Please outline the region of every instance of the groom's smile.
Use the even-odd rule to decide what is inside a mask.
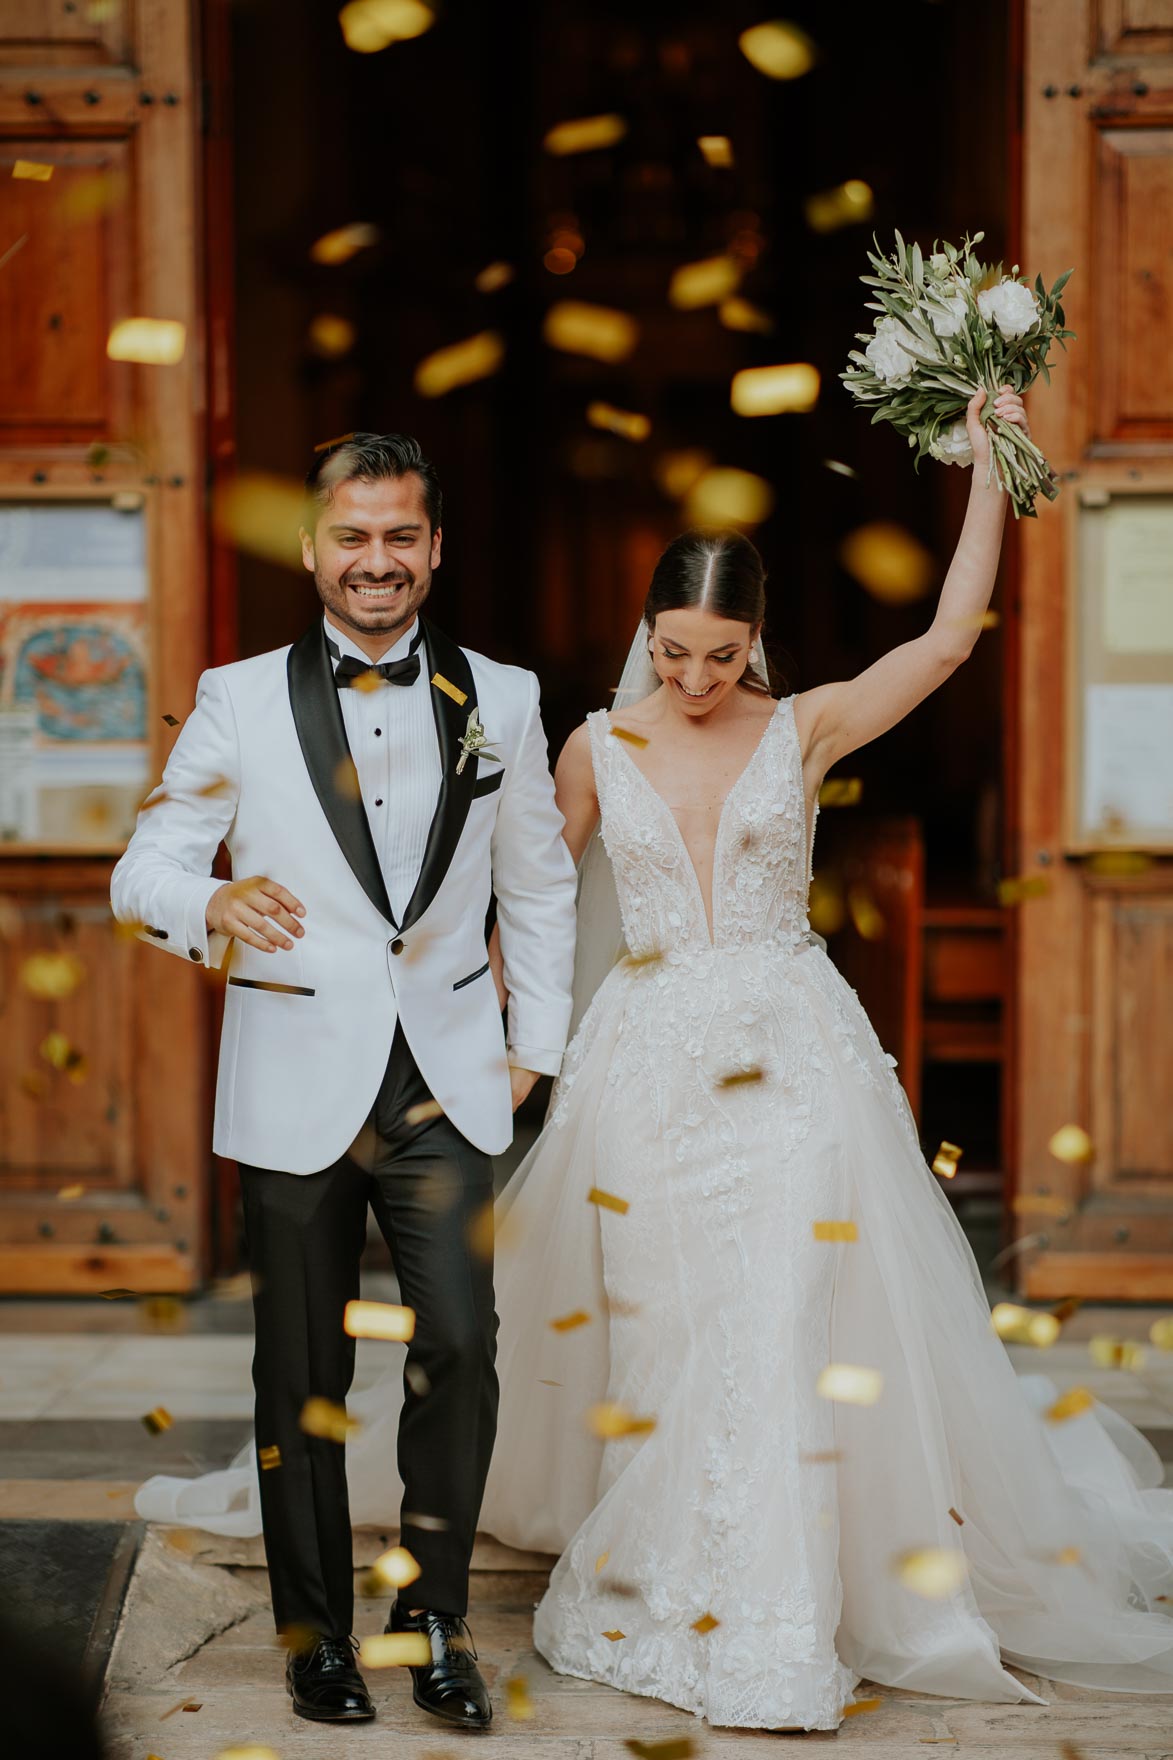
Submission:
[[[318,592],[330,620],[347,630],[373,661],[378,659],[412,623],[430,591],[433,571],[440,561],[441,531],[431,523],[419,474],[410,471],[398,478],[346,479],[336,484],[319,510],[313,530],[301,529],[303,560],[314,576]]]

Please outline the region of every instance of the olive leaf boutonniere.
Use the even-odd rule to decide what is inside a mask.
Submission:
[[[461,776],[470,757],[478,757],[483,756],[495,762],[501,763],[499,756],[489,749],[488,738],[485,730],[479,719],[478,708],[474,705],[468,719],[465,731],[460,740],[460,757],[456,766],[456,774]]]

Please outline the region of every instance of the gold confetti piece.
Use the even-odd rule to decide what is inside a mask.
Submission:
[[[626,135],[628,126],[624,118],[616,114],[601,114],[561,122],[550,129],[544,137],[543,148],[552,155],[561,157],[606,148],[615,144]]]
[[[390,1587],[403,1588],[417,1580],[422,1574],[421,1568],[409,1550],[401,1545],[390,1549],[377,1557],[372,1566],[372,1571]]]
[[[805,1464],[826,1464],[837,1463],[844,1458],[841,1450],[825,1450],[800,1455],[800,1463]]]
[[[368,223],[352,223],[327,233],[316,240],[310,251],[311,259],[317,263],[335,266],[344,263],[363,250],[371,247],[378,242],[379,233],[376,227]]]
[[[602,1635],[610,1641],[615,1642],[624,1639],[625,1635],[621,1630],[615,1629],[602,1632]]]
[[[306,1435],[343,1444],[348,1436],[360,1427],[358,1420],[349,1418],[344,1407],[319,1396],[312,1396],[305,1401],[299,1417],[299,1426]]]
[[[738,40],[741,51],[756,69],[768,77],[781,80],[797,78],[808,72],[815,63],[816,51],[813,42],[801,28],[787,21],[776,20],[762,23],[742,32]]]
[[[138,1292],[124,1288],[118,1288],[100,1292],[100,1299],[111,1300],[131,1298],[135,1298]]]
[[[443,1117],[444,1111],[440,1103],[433,1098],[408,1108],[404,1115],[404,1121],[407,1126],[412,1127]]]
[[[31,161],[17,158],[13,163],[12,174],[13,179],[47,182],[52,178],[55,166],[51,163]]]
[[[633,969],[638,969],[659,963],[663,960],[663,954],[658,950],[653,950],[646,953],[628,953],[619,963],[625,967]]]
[[[338,359],[350,352],[354,346],[357,334],[354,324],[342,316],[332,313],[319,313],[311,321],[308,332],[309,345],[314,352],[324,359]]]
[[[734,159],[732,144],[728,136],[722,135],[702,135],[697,138],[697,144],[709,167],[725,169],[733,167]]]
[[[184,1304],[178,1297],[171,1295],[150,1295],[143,1300],[140,1312],[143,1320],[153,1330],[181,1330],[186,1325],[187,1315]]]
[[[143,1416],[141,1421],[150,1433],[154,1435],[160,1434],[171,1427],[173,1420],[166,1408],[159,1406]]]
[[[751,334],[771,334],[775,327],[771,314],[737,294],[722,301],[718,309],[719,320],[723,326],[735,332]]]
[[[1063,1548],[1056,1552],[1052,1561],[1056,1564],[1065,1566],[1076,1565],[1082,1563],[1082,1550],[1077,1546],[1071,1545]]]
[[[564,1384],[558,1381],[544,1379],[540,1379],[539,1384],[550,1387],[561,1388]]]
[[[168,713],[163,715],[162,719],[165,724],[170,727],[176,727],[180,725],[179,719]]]
[[[281,1760],[278,1751],[266,1745],[248,1743],[231,1746],[221,1750],[215,1755],[214,1760]]]
[[[1116,878],[1131,878],[1148,872],[1153,867],[1153,857],[1140,851],[1110,850],[1094,853],[1086,858],[1084,865],[1088,871],[1101,877]]]
[[[258,1457],[260,1465],[263,1470],[272,1470],[280,1467],[282,1463],[279,1445],[264,1446],[258,1450]]]
[[[617,1402],[601,1402],[590,1407],[586,1415],[587,1425],[596,1436],[606,1440],[612,1440],[632,1435],[650,1434],[657,1427],[655,1418],[634,1416],[627,1408]]]
[[[416,38],[428,30],[436,22],[432,7],[419,0],[350,0],[339,12],[339,22],[346,46],[356,53],[376,53],[397,42]]]
[[[505,1683],[506,1707],[507,1715],[514,1721],[529,1721],[535,1716],[535,1710],[527,1681],[520,1675],[508,1677]]]
[[[688,1760],[698,1752],[692,1737],[678,1737],[652,1741],[644,1741],[632,1738],[624,1741],[625,1748],[640,1760]],[[623,1637],[622,1633],[604,1633],[608,1638]]]
[[[57,1030],[52,1030],[42,1039],[39,1049],[41,1057],[58,1071],[66,1070],[73,1054],[73,1048],[67,1035]]]
[[[1011,1202],[1011,1207],[1015,1215],[1049,1215],[1067,1219],[1071,1213],[1071,1204],[1065,1199],[1050,1193],[1034,1192],[1030,1193],[1015,1194]]]
[[[679,500],[685,497],[713,463],[712,454],[700,448],[686,448],[665,452],[657,457],[653,469],[658,487],[670,499]]]
[[[1049,1152],[1057,1159],[1068,1164],[1089,1163],[1095,1156],[1095,1147],[1088,1133],[1077,1125],[1070,1124],[1062,1127],[1051,1136],[1048,1143]]]
[[[467,701],[467,694],[461,690],[437,672],[430,681],[432,686],[440,690],[454,701],[459,706],[463,706]]]
[[[862,797],[863,787],[862,777],[847,777],[845,778],[831,778],[824,781],[819,790],[818,801],[820,808],[850,806],[858,804]]]
[[[932,1171],[943,1178],[952,1178],[956,1175],[958,1163],[964,1152],[960,1146],[946,1141],[942,1141],[931,1164]]]
[[[754,1066],[742,1070],[732,1071],[719,1078],[716,1085],[720,1090],[749,1085],[755,1085],[765,1079],[765,1071],[760,1067]]]
[[[1173,1316],[1156,1320],[1150,1328],[1149,1335],[1150,1343],[1162,1350],[1173,1350]]]
[[[316,444],[313,449],[315,454],[325,452],[354,440],[356,434],[352,431],[342,435],[338,436],[324,442]]]
[[[407,1306],[362,1300],[351,1300],[346,1303],[343,1319],[343,1328],[347,1335],[357,1338],[361,1337],[408,1343],[414,1336],[416,1317],[414,1310]]]
[[[591,1317],[590,1313],[584,1310],[576,1310],[566,1315],[548,1322],[552,1329],[561,1332],[567,1332],[590,1322]]]
[[[898,1554],[892,1565],[904,1587],[925,1599],[944,1599],[957,1591],[965,1580],[969,1568],[965,1553],[959,1550],[936,1547],[929,1547]]]
[[[753,473],[732,467],[715,467],[702,473],[692,486],[685,500],[685,514],[690,523],[700,525],[751,525],[759,523],[768,516],[774,505],[774,490],[765,479]]]
[[[647,439],[651,432],[651,422],[645,414],[627,411],[603,401],[594,401],[588,405],[586,416],[588,423],[593,427],[607,431],[634,442],[641,442]]]
[[[164,1721],[179,1711],[184,1710],[187,1701],[178,1701],[165,1712],[160,1715],[159,1721]]]
[[[514,280],[516,271],[512,265],[503,261],[496,261],[485,266],[475,277],[474,284],[477,291],[483,294],[489,294],[499,290],[508,285]]]
[[[842,1715],[845,1719],[852,1716],[876,1711],[882,1706],[883,1700],[879,1696],[851,1701],[842,1707]]]
[[[730,404],[735,413],[748,417],[807,412],[814,408],[818,400],[820,381],[819,370],[808,362],[782,365],[747,368],[736,373],[731,381]]]
[[[954,1507],[950,1506],[947,1512],[957,1525],[964,1525],[964,1519]]]
[[[691,310],[710,305],[718,305],[735,292],[741,280],[742,268],[736,259],[728,255],[719,255],[680,266],[673,272],[668,289],[668,300],[676,309]]]
[[[837,1402],[862,1405],[873,1405],[880,1397],[883,1379],[882,1374],[874,1368],[845,1364],[829,1364],[821,1371],[816,1384],[817,1395]]]
[[[1082,1387],[1075,1387],[1062,1394],[1044,1413],[1044,1417],[1051,1422],[1062,1422],[1089,1410],[1095,1403],[1094,1395],[1087,1389]]]
[[[701,1635],[706,1635],[719,1626],[720,1621],[709,1613],[705,1613],[699,1619],[692,1623],[691,1629]]]
[[[390,1666],[420,1666],[429,1664],[432,1660],[430,1641],[424,1633],[403,1632],[372,1635],[362,1638],[358,1656],[364,1666],[375,1668]]]
[[[848,889],[847,906],[853,925],[862,939],[869,941],[876,941],[883,938],[886,932],[886,921],[870,892],[865,885],[858,883]]]
[[[505,358],[504,338],[497,331],[484,331],[435,351],[419,362],[415,370],[413,384],[418,394],[425,397],[440,397],[457,388],[491,376],[499,370]]]
[[[181,321],[138,317],[121,320],[114,325],[109,334],[106,347],[107,356],[113,360],[155,365],[177,364],[185,353],[186,328]]]
[[[647,738],[627,729],[615,724],[610,724],[609,731],[611,736],[624,741],[638,748],[644,748],[650,743]]]
[[[1099,1366],[1113,1369],[1136,1370],[1144,1365],[1146,1355],[1144,1347],[1134,1341],[1116,1338],[1109,1335],[1094,1335],[1088,1342],[1089,1356]]]
[[[610,1557],[610,1551],[608,1550],[600,1554],[596,1560],[594,1569],[596,1575],[600,1573],[607,1563]]]
[[[403,1527],[411,1526],[425,1532],[447,1532],[451,1524],[447,1519],[416,1512],[403,1512],[401,1519]]]
[[[812,878],[808,900],[808,918],[812,929],[825,939],[839,932],[846,920],[846,902],[841,888],[836,878],[817,873]]]
[[[855,1242],[858,1238],[858,1231],[856,1222],[852,1220],[842,1221],[814,1221],[812,1225],[814,1239],[818,1241],[833,1242]]]
[[[639,336],[639,328],[635,320],[620,310],[584,302],[565,300],[554,303],[547,312],[543,327],[543,336],[548,345],[561,351],[582,355],[608,363],[615,363],[626,359],[635,349]]]
[[[295,1655],[302,1655],[313,1649],[318,1641],[318,1633],[308,1625],[293,1624],[277,1633],[276,1642],[289,1653]]]
[[[859,472],[849,465],[841,461],[829,458],[822,461],[825,468],[837,474],[853,479],[858,479]]]
[[[73,994],[85,977],[85,966],[74,954],[46,950],[32,954],[23,960],[19,969],[19,983],[26,993],[38,1000],[60,1001]]]
[[[181,1705],[181,1710],[186,1713],[195,1713],[202,1709],[202,1702],[188,1702]]]
[[[922,1737],[918,1738],[918,1742],[925,1745],[958,1744],[959,1738],[951,1736],[946,1737],[926,1738]]]
[[[298,530],[304,511],[303,488],[295,480],[264,472],[243,472],[216,491],[213,503],[213,520],[218,537],[243,551],[303,571]]]
[[[599,1207],[611,1210],[621,1215],[625,1215],[629,1209],[629,1201],[611,1194],[596,1187],[592,1187],[587,1194],[587,1201]]]
[[[931,586],[935,570],[934,558],[921,542],[902,526],[890,521],[875,521],[857,528],[840,544],[839,557],[844,568],[879,602],[892,605],[909,603],[924,596]]]
[[[68,1202],[76,1200],[82,1197],[86,1190],[85,1185],[79,1183],[62,1187],[57,1193],[57,1200],[63,1202]]]
[[[404,1369],[405,1378],[410,1389],[417,1397],[422,1398],[427,1396],[431,1390],[431,1383],[423,1367],[417,1363],[409,1362]]]
[[[1046,1349],[1056,1341],[1060,1331],[1060,1323],[1053,1313],[1029,1309],[1011,1302],[999,1302],[991,1310],[991,1323],[998,1336],[1007,1342],[1027,1344]]]
[[[874,212],[874,200],[872,188],[862,179],[850,179],[841,184],[810,195],[804,203],[804,212],[807,224],[814,232],[828,233],[846,226],[871,219]]]
[[[1031,898],[1046,896],[1050,892],[1051,884],[1050,879],[1043,875],[1008,877],[998,882],[997,893],[999,903],[1006,907]]]
[[[1069,1741],[1061,1741],[1059,1747],[1059,1760],[1085,1760],[1085,1751],[1074,1743]],[[1167,1599],[1159,1597],[1156,1599]]]

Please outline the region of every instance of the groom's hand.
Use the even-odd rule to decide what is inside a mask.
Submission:
[[[305,933],[297,917],[305,916],[305,907],[282,885],[262,875],[224,884],[212,895],[206,907],[207,929],[234,937],[266,952],[292,948],[291,936],[299,938]]]
[[[512,1108],[515,1113],[529,1094],[540,1077],[538,1072],[510,1065],[510,1079],[512,1095]]]

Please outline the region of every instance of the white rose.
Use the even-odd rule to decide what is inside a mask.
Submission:
[[[933,302],[928,308],[932,328],[938,336],[948,339],[956,336],[964,326],[967,312],[967,305],[964,295],[959,291],[954,291],[943,306]]]
[[[916,364],[914,359],[901,344],[901,339],[907,339],[907,333],[897,320],[891,317],[884,317],[877,323],[875,334],[864,351],[877,377],[887,384],[896,384],[907,379]]]
[[[1005,339],[1012,340],[1026,334],[1038,321],[1038,304],[1033,292],[1020,282],[1005,279],[994,287],[977,294],[977,304],[980,312],[987,322],[994,322]]]
[[[946,430],[942,431],[930,448],[931,456],[943,463],[970,466],[975,460],[965,421],[957,420]]]
[[[947,254],[943,252],[935,252],[930,255],[928,266],[935,275],[943,277],[950,271],[950,260]]]

